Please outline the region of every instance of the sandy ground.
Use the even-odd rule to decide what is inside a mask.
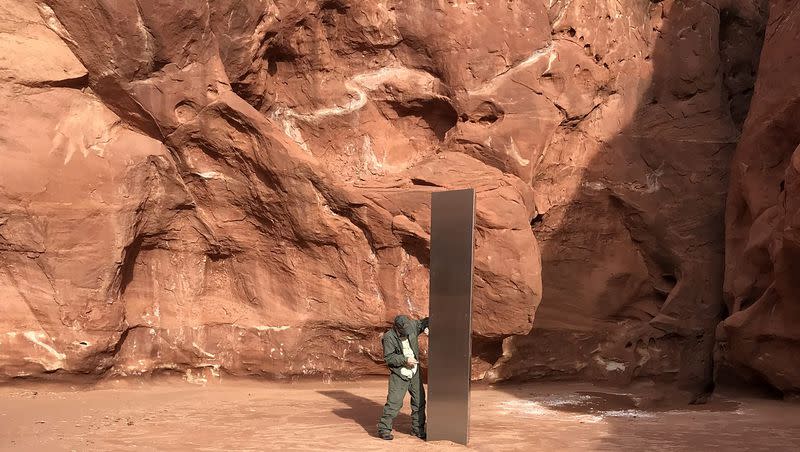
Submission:
[[[427,443],[408,435],[410,428],[407,403],[396,424],[395,441],[387,442],[374,437],[375,425],[385,399],[385,381],[281,384],[249,381],[230,381],[203,386],[152,381],[136,383],[110,382],[91,389],[34,385],[0,387],[0,450],[193,450],[204,451],[241,450],[429,451],[448,450],[505,451],[526,450],[659,450],[800,450],[800,404],[748,397],[714,396],[705,406],[675,406],[656,388],[623,391],[580,384],[538,384],[496,388],[476,387],[472,393],[472,422],[469,448],[449,443]]]

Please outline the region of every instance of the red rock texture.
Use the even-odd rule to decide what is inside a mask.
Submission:
[[[2,8],[4,46],[10,48],[4,68],[0,237],[4,314],[0,320],[0,373],[7,377],[67,373],[134,375],[165,371],[286,376],[321,373],[351,375],[383,372],[378,337],[396,313],[426,314],[430,191],[473,186],[478,192],[475,337],[496,338],[529,332],[541,291],[539,252],[529,221],[536,215],[531,186],[466,154],[441,150],[437,144],[457,117],[437,78],[392,56],[386,47],[397,44],[395,13],[380,4],[365,9],[325,2],[296,5],[249,2],[46,2],[11,1]]]
[[[750,381],[764,382],[786,393],[797,393],[800,389],[800,365],[797,360],[800,349],[800,198],[800,130],[797,122],[800,117],[800,61],[797,44],[800,39],[800,3],[782,0],[770,2],[770,15],[753,102],[731,168],[731,185],[726,214],[725,301],[728,315],[718,330],[720,372],[721,378],[733,373]]]
[[[728,167],[747,107],[763,31],[764,10],[752,2],[619,2],[614,6],[599,6],[599,2],[563,2],[552,28],[559,57],[532,89],[545,92],[548,87],[563,87],[563,91],[546,95],[557,108],[546,146],[537,158],[532,180],[539,214],[532,226],[542,248],[543,298],[531,335],[508,337],[503,345],[504,356],[490,374],[492,378],[575,377],[627,382],[640,377],[664,379],[697,391],[711,380],[714,332],[722,307],[723,228]]]
[[[130,1],[9,0],[0,9],[0,118],[0,260],[0,287],[6,315],[0,317],[0,374],[6,377],[49,374],[134,375],[164,372],[283,376],[319,373],[352,376],[383,372],[377,339],[396,313],[426,314],[430,191],[474,186],[478,193],[474,332],[475,378],[577,377],[625,382],[648,376],[698,388],[711,380],[715,329],[725,310],[723,276],[727,295],[741,267],[748,295],[772,280],[782,307],[796,290],[776,272],[778,258],[743,256],[741,239],[765,208],[750,208],[747,219],[728,223],[728,255],[724,233],[729,167],[750,102],[766,21],[767,5],[756,0],[599,2],[591,0],[502,1],[207,1],[147,0]],[[751,369],[761,350],[749,348],[761,331],[727,319],[729,369]],[[784,168],[751,173],[752,184],[739,189],[736,168],[728,213],[764,193],[758,182],[784,176],[788,151],[780,151]],[[762,159],[751,113],[736,159]],[[768,76],[789,78],[790,66],[780,66],[794,48],[788,45],[761,58],[781,70]],[[790,108],[765,102],[761,118],[771,121]],[[775,18],[793,7],[776,1],[769,12]]]

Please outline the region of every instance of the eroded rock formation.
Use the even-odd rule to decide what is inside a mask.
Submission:
[[[8,60],[3,87],[4,106],[1,240],[3,308],[0,369],[7,378],[53,372],[117,375],[147,374],[161,370],[282,376],[321,373],[356,375],[382,372],[378,336],[396,313],[425,314],[430,191],[445,188],[476,187],[479,200],[475,336],[491,338],[529,332],[541,291],[539,252],[529,222],[536,214],[530,185],[462,153],[439,152],[436,144],[452,126],[456,115],[435,76],[395,61],[367,31],[372,25],[379,36],[389,10],[378,4],[373,12],[325,2],[297,6],[251,2],[140,2],[92,3],[19,1],[8,3],[3,12]],[[351,67],[318,45],[383,54],[377,62]],[[327,31],[344,33],[339,39],[324,34],[324,24],[333,19],[354,23]],[[371,123],[383,133],[371,135],[347,124]],[[276,47],[292,55],[274,56]]]
[[[577,377],[624,381],[647,376],[699,387],[711,380],[715,327],[723,316],[724,220],[729,167],[750,102],[766,21],[767,5],[756,0],[599,2],[587,0],[505,1],[172,1],[91,2],[10,0],[0,7],[0,118],[0,288],[5,313],[0,319],[0,373],[6,377],[60,373],[134,375],[165,371],[280,376],[324,373],[350,376],[383,373],[377,337],[396,313],[426,313],[430,191],[471,186],[478,190],[474,358],[475,378]],[[727,311],[738,311],[769,287],[784,300],[797,292],[762,252],[743,282],[732,289]],[[778,207],[777,195],[761,209],[747,199],[760,189],[736,188],[729,205],[751,205],[747,218],[729,226],[728,287],[738,270],[743,240],[754,221],[771,205],[770,225],[791,220]],[[734,316],[726,321],[728,345],[731,368],[750,368],[760,349],[747,349],[755,333]],[[736,159],[761,158],[752,114]],[[787,168],[789,151],[780,150],[783,167],[751,176],[772,181]],[[761,118],[792,118],[767,102]],[[793,7],[778,1],[771,14],[788,15]],[[789,45],[770,58],[773,65],[793,51]]]
[[[800,38],[800,3],[787,1],[774,1],[771,5],[769,22],[753,102],[731,168],[731,185],[726,216],[725,303],[729,315],[718,329],[720,377],[736,375],[750,381],[765,383],[786,393],[800,393],[800,364],[797,357],[800,352],[800,211],[800,128],[797,123],[800,116],[800,60],[796,43]]]
[[[565,4],[554,25],[560,60],[566,62],[559,73],[542,81],[566,87],[560,119],[553,124],[550,141],[542,152],[532,180],[540,216],[532,226],[542,248],[544,297],[531,335],[508,338],[503,346],[510,362],[496,369],[498,378],[541,376],[599,378],[625,382],[640,376],[673,379],[696,391],[711,378],[714,329],[721,315],[723,274],[723,228],[728,166],[737,141],[742,112],[747,109],[763,31],[764,11],[754,2],[626,2],[621,9],[597,6],[599,2],[573,2]]]

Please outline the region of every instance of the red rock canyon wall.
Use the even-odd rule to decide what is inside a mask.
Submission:
[[[697,388],[711,381],[715,355],[719,374],[757,375],[787,392],[800,383],[787,358],[797,345],[797,287],[792,276],[792,191],[796,177],[790,157],[798,143],[794,96],[780,94],[794,87],[791,38],[798,13],[792,2],[641,0],[430,1],[115,1],[8,0],[0,8],[0,276],[0,375],[6,377],[81,374],[105,376],[178,372],[197,379],[221,373],[281,377],[315,374],[350,376],[383,373],[378,337],[396,313],[426,314],[430,191],[471,186],[479,191],[475,294],[474,377],[492,380],[549,377],[601,379],[622,382],[646,376]],[[762,364],[764,352],[783,357]]]
[[[721,376],[735,375],[748,381],[765,383],[786,393],[800,392],[800,259],[800,122],[800,55],[797,44],[800,40],[800,3],[785,0],[771,1],[769,22],[753,102],[731,168],[731,183],[726,215],[725,303],[728,316],[718,329],[717,359]]]

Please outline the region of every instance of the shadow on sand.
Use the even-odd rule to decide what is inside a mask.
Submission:
[[[342,390],[328,390],[324,391],[316,391],[320,394],[338,401],[346,405],[346,408],[333,409],[333,413],[341,418],[351,420],[360,425],[365,431],[371,435],[376,436],[377,426],[378,421],[382,413],[383,405],[364,397]],[[406,432],[411,432],[411,419],[409,414],[401,411],[395,419],[393,427],[395,431]]]

